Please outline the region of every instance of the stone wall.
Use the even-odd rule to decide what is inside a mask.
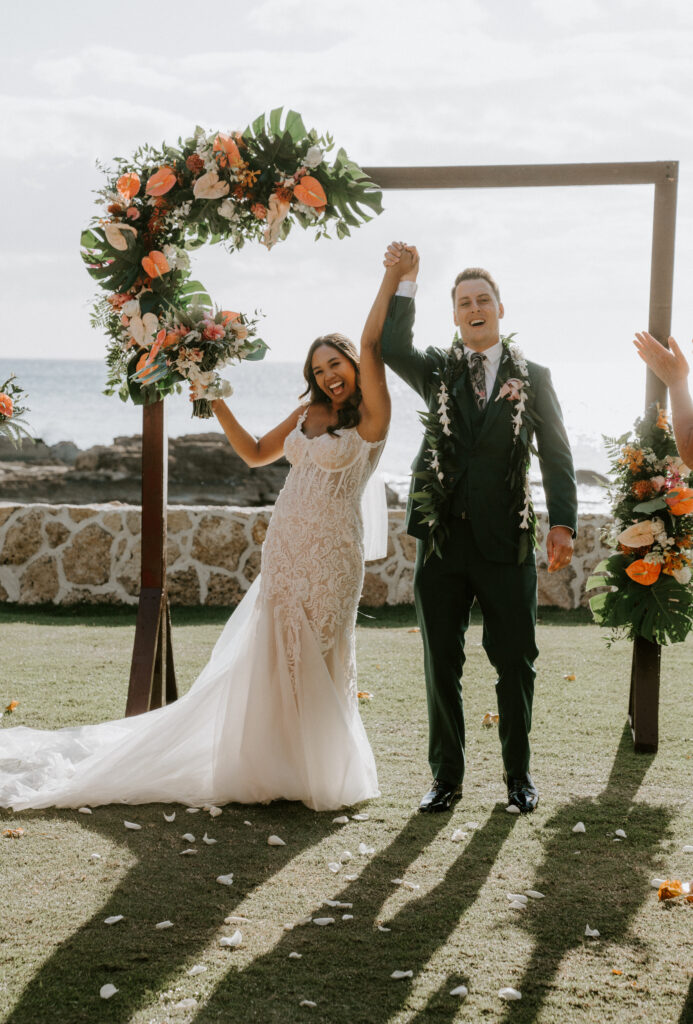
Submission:
[[[25,604],[134,604],[138,600],[140,563],[140,509],[136,506],[117,504],[82,506],[32,504],[26,505],[0,504],[0,600]],[[168,586],[172,605],[235,605],[259,572],[261,547],[272,511],[271,506],[250,508],[234,507],[168,506]],[[404,532],[404,509],[390,509],[388,554],[384,559],[367,565],[362,598],[363,604],[375,605],[412,603],[415,541]],[[594,565],[608,553],[600,544],[600,531],[606,520],[604,516],[583,515],[572,565],[558,574],[548,575],[544,553],[538,553],[540,604],[572,608],[585,603],[584,583]],[[539,516],[539,536],[542,541],[547,528],[545,517]]]

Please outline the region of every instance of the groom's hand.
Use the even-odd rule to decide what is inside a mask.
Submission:
[[[548,572],[552,573],[566,567],[571,562],[573,551],[573,543],[572,532],[569,528],[562,526],[555,526],[549,531],[546,544],[548,561]]]

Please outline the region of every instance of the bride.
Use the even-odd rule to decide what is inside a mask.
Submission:
[[[390,402],[378,344],[390,301],[402,276],[413,268],[414,255],[387,269],[363,330],[360,357],[350,340],[336,333],[319,338],[311,345],[304,369],[309,400],[258,441],[241,426],[223,401],[214,402],[214,411],[231,445],[251,467],[270,463],[285,453],[292,466],[275,506],[262,551],[262,571],[223,630],[206,667],[187,693],[173,704],[131,718],[49,732],[21,727],[0,731],[0,806],[15,808],[70,807],[116,803],[180,802],[191,805],[264,802],[276,799],[299,800],[316,810],[334,809],[379,796],[375,762],[358,710],[355,663],[355,617],[363,579],[364,536],[361,506],[367,482],[380,458],[389,422]]]

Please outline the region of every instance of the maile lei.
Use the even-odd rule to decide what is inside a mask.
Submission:
[[[442,546],[449,533],[449,523],[456,471],[456,454],[451,419],[454,414],[450,401],[454,386],[465,368],[466,358],[462,341],[456,334],[441,371],[435,399],[436,408],[419,414],[425,429],[427,467],[413,474],[423,484],[412,496],[420,521],[428,526],[425,554],[426,559],[434,552],[441,557]],[[523,562],[536,543],[536,515],[532,504],[529,477],[530,458],[536,451],[532,439],[539,418],[533,407],[531,386],[526,360],[520,348],[513,341],[514,333],[500,338],[504,350],[498,372],[502,375],[500,389],[495,400],[508,400],[513,406],[511,421],[513,436],[513,447],[506,480],[508,487],[510,508],[517,514],[520,533],[517,562]]]

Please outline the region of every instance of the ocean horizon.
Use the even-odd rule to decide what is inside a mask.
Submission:
[[[1,359],[0,381],[14,373],[27,394],[27,420],[33,435],[49,445],[69,440],[82,449],[111,444],[116,437],[141,433],[141,408],[103,394],[107,373],[103,360]],[[301,363],[266,360],[227,368],[225,375],[235,388],[229,402],[240,422],[253,434],[263,434],[295,409],[304,386]],[[601,435],[620,435],[629,429],[641,410],[634,401],[628,415],[613,406],[612,390],[598,429],[594,426],[595,413],[600,407],[600,397],[592,387],[587,401],[571,387],[571,372],[565,365],[553,369],[553,376],[573,450],[576,470],[605,474],[609,466]],[[411,463],[419,447],[422,427],[417,413],[424,407],[421,399],[394,374],[387,372],[392,399],[392,423],[380,467],[385,478],[401,496],[406,493]],[[220,431],[216,420],[193,419],[186,394],[167,399],[167,428],[169,436]],[[578,487],[581,512],[607,512],[608,502],[604,488],[583,483]],[[545,507],[538,466],[533,467],[531,475],[537,508]]]

